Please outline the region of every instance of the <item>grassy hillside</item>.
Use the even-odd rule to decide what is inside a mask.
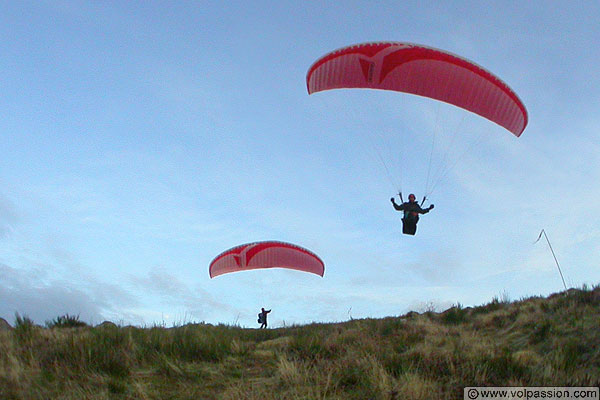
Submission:
[[[446,398],[463,399],[463,386],[596,386],[600,384],[600,286],[593,288],[574,289],[545,298],[536,297],[513,302],[496,299],[485,305],[473,308],[454,307],[442,313],[410,313],[401,317],[356,320],[334,324],[316,324],[269,330],[244,329],[226,325],[190,324],[176,328],[153,327],[149,328],[119,327],[109,324],[97,327],[69,327],[68,319],[58,318],[46,328],[35,326],[26,318],[18,317],[13,330],[0,330],[0,398],[5,399],[394,399],[431,399]]]

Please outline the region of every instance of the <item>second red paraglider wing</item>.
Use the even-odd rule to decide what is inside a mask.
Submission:
[[[224,274],[232,272],[257,269],[270,268],[284,268],[313,273],[322,276],[324,275],[324,262],[317,256],[308,250],[296,245],[288,243],[275,241],[264,241],[237,246],[224,252],[219,255],[210,263],[209,270],[209,274],[211,278]]]
[[[507,129],[515,135],[520,136],[528,123],[528,115],[524,105],[512,89],[497,77],[481,67],[463,58],[441,50],[408,43],[387,42],[358,44],[337,50],[322,57],[313,64],[307,73],[307,87],[309,94],[324,90],[344,88],[367,88],[399,91],[431,98],[449,103],[484,117]]]

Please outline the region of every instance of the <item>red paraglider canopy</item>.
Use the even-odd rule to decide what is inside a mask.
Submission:
[[[210,263],[209,270],[209,274],[211,278],[224,274],[239,271],[268,268],[284,268],[313,273],[322,276],[324,275],[324,263],[318,256],[308,250],[296,245],[288,243],[276,241],[264,241],[240,245],[230,249],[220,254]]]
[[[526,127],[528,118],[525,106],[512,89],[497,77],[481,67],[463,58],[441,50],[409,43],[391,42],[379,42],[354,45],[337,50],[322,57],[311,66],[307,74],[307,87],[309,94],[325,90],[341,88],[365,88],[391,90],[409,93],[444,101],[479,115],[505,128],[518,137]]]

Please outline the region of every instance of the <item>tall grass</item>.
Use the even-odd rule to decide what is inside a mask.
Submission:
[[[44,328],[35,325],[31,319],[16,314],[15,330],[0,332],[0,398],[5,399],[299,399],[428,399],[448,398],[462,399],[464,386],[586,386],[600,384],[600,334],[597,327],[600,316],[600,287],[568,291],[547,299],[533,298],[512,302],[497,298],[482,307],[464,308],[459,304],[441,313],[429,312],[393,318],[353,320],[337,324],[315,324],[266,330],[246,329],[229,325],[188,324],[171,328],[160,326],[142,328],[111,325],[68,327],[75,319],[58,318]]]

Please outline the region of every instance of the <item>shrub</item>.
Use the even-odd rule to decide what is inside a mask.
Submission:
[[[444,324],[450,324],[455,325],[466,321],[467,311],[463,309],[460,303],[457,303],[457,305],[445,311],[442,315],[441,319]]]
[[[71,315],[67,314],[60,316],[56,318],[51,321],[46,321],[46,326],[49,328],[62,328],[83,327],[88,326],[87,324],[79,319],[79,315],[75,316]]]

